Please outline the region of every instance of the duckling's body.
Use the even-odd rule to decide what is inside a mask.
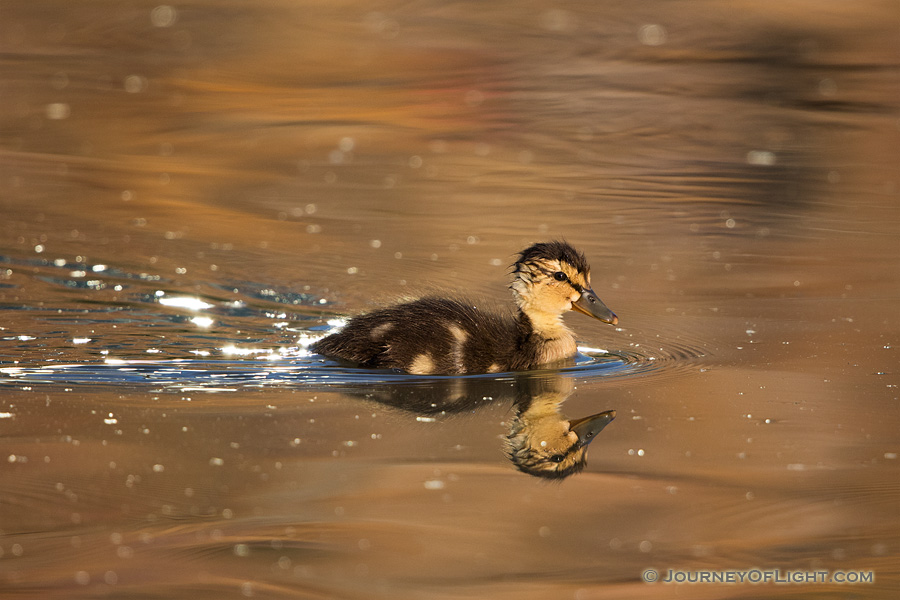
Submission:
[[[514,266],[514,280],[511,286],[518,309],[516,313],[486,310],[469,301],[430,297],[388,307],[355,317],[341,331],[323,338],[311,347],[316,353],[356,363],[364,367],[400,369],[415,374],[463,374],[524,370],[572,357],[576,351],[574,335],[562,321],[563,313],[574,308],[608,323],[616,324],[617,318],[590,289],[589,268],[583,255],[561,241],[534,245],[523,251]]]
[[[356,363],[363,367],[396,368],[415,374],[445,374],[486,373],[527,369],[536,364],[551,362],[575,354],[575,341],[567,328],[560,337],[552,340],[535,335],[530,321],[525,317],[481,309],[475,304],[453,299],[428,297],[422,299],[381,309],[353,318],[339,333],[326,337],[313,347],[316,352]]]

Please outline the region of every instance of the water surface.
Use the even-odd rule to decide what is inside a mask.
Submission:
[[[48,0],[4,6],[0,34],[0,539],[0,588],[4,597],[331,598],[888,597],[899,586],[900,487],[898,483],[900,244],[897,6],[875,0],[855,4],[658,2],[641,3],[338,3],[200,1],[168,6],[150,2],[65,3]],[[616,329],[572,313],[582,354],[570,364],[526,374],[441,378],[354,369],[308,353],[306,346],[346,316],[396,299],[448,290],[493,303],[509,303],[508,268],[518,250],[535,241],[563,238],[587,253],[594,289],[621,320]],[[592,442],[585,471],[554,483],[519,472],[505,454],[506,436],[536,389],[550,392],[563,420],[615,409],[618,417]],[[645,571],[752,570],[874,572],[874,582],[683,586],[643,581]]]

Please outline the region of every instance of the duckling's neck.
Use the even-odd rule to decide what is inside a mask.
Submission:
[[[576,345],[573,333],[564,323],[561,314],[532,310],[524,310],[520,308],[519,317],[520,329],[525,335],[522,343],[534,347],[535,359],[536,364],[545,364],[572,357],[576,352]]]

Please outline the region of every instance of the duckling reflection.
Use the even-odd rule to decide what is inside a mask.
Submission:
[[[514,295],[517,309],[516,313],[485,310],[472,302],[445,298],[429,297],[380,309],[351,319],[343,329],[316,342],[311,349],[322,355],[347,361],[363,367],[400,369],[413,374],[461,374],[521,371],[571,358],[576,354],[575,337],[561,319],[566,311],[576,310],[613,326],[618,320],[591,289],[589,264],[583,255],[564,242],[536,243],[521,252],[513,267],[514,278],[510,286]]]
[[[478,378],[427,379],[407,384],[381,387],[353,394],[419,415],[454,414],[469,413],[497,402],[512,402],[515,413],[509,423],[509,432],[504,441],[504,449],[508,458],[519,470],[533,476],[555,479],[561,479],[582,471],[585,467],[588,446],[616,416],[615,410],[609,410],[575,420],[569,420],[561,414],[561,406],[574,390],[574,380],[555,374],[519,374],[508,379]]]
[[[587,447],[607,425],[615,419],[616,410],[609,410],[575,420],[566,420],[561,414],[561,405],[572,393],[574,386],[571,380],[560,378],[550,381],[539,381],[538,389],[531,394],[519,397],[516,402],[517,416],[511,421],[511,430],[507,438],[506,448],[509,458],[518,469],[531,475],[549,478],[560,479],[582,471],[586,465]]]

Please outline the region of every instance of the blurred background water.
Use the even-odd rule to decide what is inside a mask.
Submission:
[[[889,597],[900,586],[899,351],[900,336],[900,208],[897,185],[900,132],[900,11],[895,1],[831,2],[337,2],[197,0],[185,3],[38,0],[0,3],[0,590],[5,598],[188,597],[340,598]],[[615,408],[619,416],[592,445],[586,471],[553,485],[518,471],[504,458],[503,441],[516,415],[518,377],[422,378],[345,368],[308,353],[304,346],[345,316],[406,296],[449,290],[507,303],[508,265],[524,245],[563,237],[588,254],[595,289],[621,320],[617,330],[574,314],[566,318],[583,346],[576,365],[527,376],[560,389],[561,414],[573,418]],[[874,584],[676,585],[643,582],[643,571],[752,569],[873,571]]]

